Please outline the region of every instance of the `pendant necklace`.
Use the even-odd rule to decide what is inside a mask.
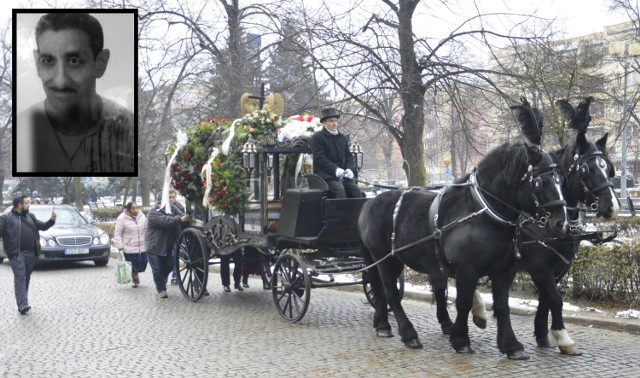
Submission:
[[[73,161],[76,156],[83,146],[85,146],[87,135],[89,130],[93,128],[93,127],[100,118],[102,111],[103,105],[102,101],[100,97],[98,97],[98,116],[96,120],[91,120],[91,126],[85,129],[83,136],[80,142],[74,152],[69,156],[63,144],[56,127],[53,127],[54,135],[59,146],[62,152],[67,160],[67,167],[62,171],[67,172],[73,171]]]

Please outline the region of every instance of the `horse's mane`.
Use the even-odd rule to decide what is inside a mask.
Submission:
[[[528,156],[527,151],[528,147],[522,143],[516,143],[514,144],[506,143],[494,149],[494,150],[487,155],[483,161],[486,164],[495,166],[497,172],[502,172],[502,178],[508,187],[515,187],[520,181],[522,176],[527,170],[530,164],[542,171],[554,162],[549,155],[542,150],[533,156]],[[529,161],[530,158],[537,159],[533,161]]]

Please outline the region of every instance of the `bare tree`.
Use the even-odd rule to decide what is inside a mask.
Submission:
[[[10,21],[5,25],[0,28],[0,41],[1,45],[0,50],[0,142],[0,189],[3,187],[7,171],[11,172],[11,155],[12,135],[11,131],[12,119],[12,57],[11,28]],[[0,190],[0,205],[3,203],[3,197],[2,190]]]
[[[499,39],[524,41],[530,38],[498,34],[477,21],[482,19],[481,13],[464,21],[444,38],[432,40],[418,36],[414,33],[414,22],[417,8],[421,7],[421,22],[429,22],[428,12],[433,4],[439,4],[446,9],[447,1],[426,3],[415,0],[359,0],[340,7],[331,7],[326,4],[313,11],[299,6],[297,18],[304,18],[309,26],[305,32],[313,35],[309,52],[318,68],[332,83],[342,103],[357,102],[368,115],[384,125],[398,144],[404,160],[404,169],[410,185],[425,185],[426,177],[423,138],[425,130],[425,94],[432,89],[439,88],[441,93],[449,93],[453,96],[470,92],[462,88],[476,88],[480,90],[498,92],[491,75],[496,73],[471,60],[466,48],[469,40],[493,49],[492,40]],[[457,120],[465,122],[459,125],[467,131],[473,127],[468,118],[459,116],[467,111],[464,101],[450,101],[456,108]],[[390,98],[402,109],[389,117],[381,103]],[[465,132],[466,137],[470,139],[471,133]]]

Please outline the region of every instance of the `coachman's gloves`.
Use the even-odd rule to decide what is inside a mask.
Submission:
[[[344,177],[348,179],[353,179],[354,177],[354,173],[350,170],[352,169],[346,169],[344,175]]]
[[[342,170],[344,169],[338,167],[336,170],[335,175],[339,179],[344,177],[345,175],[345,170]]]

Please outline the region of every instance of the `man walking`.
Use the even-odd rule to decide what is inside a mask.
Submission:
[[[28,298],[28,292],[31,274],[35,265],[40,248],[38,230],[47,230],[55,224],[56,213],[52,212],[51,217],[46,223],[39,221],[33,214],[29,213],[30,198],[24,195],[18,195],[13,198],[13,207],[10,212],[0,216],[0,236],[3,240],[3,247],[9,259],[14,276],[14,284],[15,296],[19,313],[25,315],[30,309]]]
[[[156,203],[148,212],[145,234],[145,242],[147,249],[149,263],[152,269],[153,277],[157,292],[160,298],[167,298],[167,289],[166,287],[168,276],[172,271],[174,265],[172,253],[181,231],[181,224],[188,224],[191,220],[191,216],[187,214],[180,214],[175,206],[168,204],[164,208],[160,203]]]

